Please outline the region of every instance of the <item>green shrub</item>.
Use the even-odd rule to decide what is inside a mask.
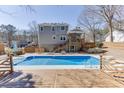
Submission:
[[[22,55],[23,54],[22,51],[18,51],[17,50],[16,55]]]
[[[101,48],[103,47],[103,43],[101,42],[97,42],[96,45],[96,47]]]

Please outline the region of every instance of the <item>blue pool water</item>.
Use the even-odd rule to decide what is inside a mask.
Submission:
[[[22,59],[18,59],[14,60],[14,66],[23,66],[21,65],[26,66],[32,66],[36,65],[34,66],[39,65],[99,65],[99,59],[96,58],[91,56],[30,56]]]

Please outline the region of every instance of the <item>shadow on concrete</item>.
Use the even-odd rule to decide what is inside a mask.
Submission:
[[[0,88],[31,88],[35,87],[33,86],[35,82],[32,80],[30,79],[32,79],[32,75],[30,74],[24,73],[20,71],[16,72],[11,73],[13,74],[8,74],[0,78]]]

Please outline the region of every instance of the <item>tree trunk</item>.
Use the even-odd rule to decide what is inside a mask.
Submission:
[[[93,41],[95,45],[96,43],[96,35],[94,31],[93,36]]]
[[[12,36],[11,32],[8,32],[8,44],[10,48],[12,44],[11,45],[12,41]]]
[[[110,38],[110,42],[113,42],[113,32],[112,25],[112,21],[109,21],[109,26]]]

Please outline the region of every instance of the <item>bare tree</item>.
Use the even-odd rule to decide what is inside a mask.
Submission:
[[[36,10],[32,7],[34,6],[28,5],[19,5],[19,7],[24,8],[24,11],[25,9],[27,13],[36,13]]]
[[[22,8],[22,9],[26,10],[26,13],[36,13],[36,10],[32,7],[34,6],[28,5],[19,5],[18,7]],[[13,16],[14,14],[14,12],[10,12],[5,10],[6,9],[0,8],[0,13],[7,14],[5,15]]]
[[[87,11],[83,11],[79,17],[78,19],[78,23],[79,23],[81,27],[85,28],[86,30],[91,32],[92,34],[94,43],[96,43],[96,35],[98,30],[99,32],[98,28],[99,29],[101,25],[102,24],[100,19],[95,17],[97,16],[90,13],[90,12],[86,10]]]
[[[92,14],[99,15],[97,16],[102,17],[100,18],[104,20],[103,21],[107,23],[110,34],[110,41],[113,42],[113,21],[117,20],[121,17],[122,7],[123,6],[111,5],[98,5],[100,6],[95,6],[87,7],[87,10]]]
[[[14,32],[15,34],[16,28],[15,27],[9,24],[10,25],[1,25],[0,27],[1,31],[4,31],[9,34],[7,36],[8,40],[8,44],[10,48],[11,46],[12,41],[13,37]],[[30,5],[19,5],[21,6],[17,6],[24,9],[25,11],[26,9],[26,13],[36,13],[35,9]],[[7,14],[5,15],[13,16],[14,13],[9,12],[4,9],[0,8],[0,13]]]
[[[27,40],[27,34],[26,30],[23,30],[23,36],[24,40]]]
[[[120,19],[122,20],[117,20],[113,22],[113,28],[120,31],[124,31],[124,19]]]
[[[0,28],[1,30],[7,32],[8,36],[7,34],[8,42],[8,46],[11,47],[14,33],[16,32],[16,27],[12,26],[14,25],[9,24],[7,25],[1,25]]]
[[[0,12],[4,14],[6,14],[12,16],[14,14],[12,13],[11,13],[0,8]]]
[[[38,43],[38,26],[36,22],[37,21],[33,21],[29,23],[29,28],[32,33],[33,42],[34,40],[37,45]]]

